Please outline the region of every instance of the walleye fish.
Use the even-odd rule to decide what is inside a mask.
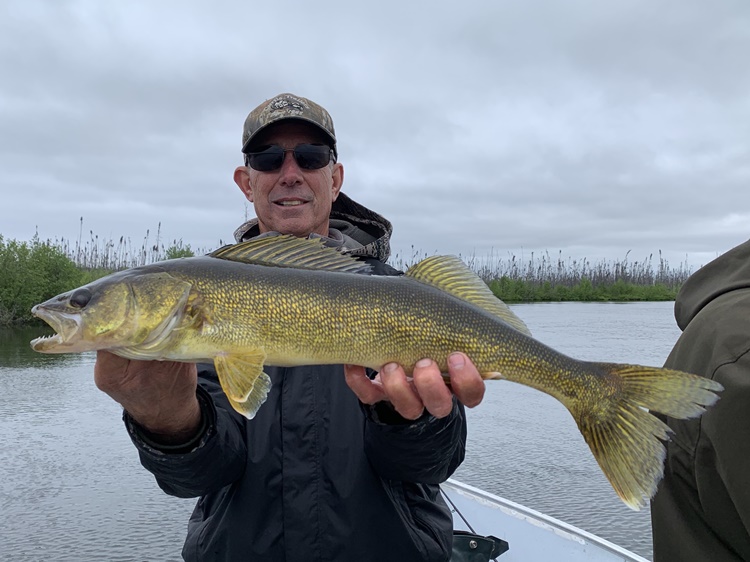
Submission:
[[[323,246],[320,241],[280,236],[257,239],[220,249],[206,256],[169,260],[118,272],[34,306],[31,312],[48,323],[57,334],[32,340],[32,349],[45,353],[70,353],[104,349],[126,358],[215,363],[220,383],[234,409],[251,419],[265,400],[272,382],[263,371],[264,365],[353,364],[379,369],[388,362],[400,363],[409,374],[419,358],[432,357],[447,374],[447,356],[454,351],[466,352],[486,379],[505,379],[530,386],[556,398],[568,408],[599,465],[622,500],[636,510],[652,496],[663,473],[664,445],[671,431],[652,411],[676,418],[696,417],[717,400],[721,385],[704,377],[653,367],[579,361],[562,354],[532,338],[525,324],[456,256],[430,256],[397,277],[367,275],[370,265]]]

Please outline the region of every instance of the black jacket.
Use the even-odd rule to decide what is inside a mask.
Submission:
[[[666,362],[666,366],[702,375],[720,382],[724,387],[720,400],[699,419],[667,421],[676,434],[668,445],[664,478],[651,505],[655,562],[691,561],[736,562],[750,559],[750,240],[724,254],[692,275],[682,288],[675,304],[675,316],[683,333]]]
[[[171,496],[200,498],[189,523],[183,554],[186,561],[308,562],[359,561],[444,561],[450,557],[453,518],[439,494],[439,483],[448,478],[464,459],[466,424],[463,408],[456,401],[451,415],[439,420],[427,414],[413,423],[402,418],[386,403],[364,407],[345,383],[343,366],[265,367],[273,385],[265,403],[251,421],[232,410],[210,365],[199,365],[199,394],[205,427],[197,440],[181,450],[163,448],[150,441],[125,413],[125,420],[144,467],[153,473],[160,487]],[[373,236],[371,223],[346,229],[347,240],[359,238],[359,255],[378,255],[378,248],[387,246],[387,237]],[[371,257],[375,275],[399,273]],[[346,197],[348,212],[357,205]],[[370,230],[369,240],[361,229]],[[244,237],[245,228],[236,237]]]
[[[201,496],[189,524],[183,556],[187,561],[379,561],[447,561],[451,545],[452,518],[439,496],[438,483],[446,479],[464,458],[465,423],[460,408],[441,421],[427,416],[417,422],[393,425],[376,423],[345,384],[342,366],[320,366],[266,369],[274,384],[268,398],[252,422],[240,417],[228,405],[211,367],[200,370],[202,402],[208,405],[209,427],[202,445],[188,454],[162,454],[135,437],[143,465],[154,474],[163,491],[179,497]]]

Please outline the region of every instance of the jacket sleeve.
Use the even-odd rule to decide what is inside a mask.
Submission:
[[[207,365],[199,365],[199,382],[197,393],[202,413],[202,428],[190,442],[175,446],[164,446],[153,441],[146,432],[125,412],[123,417],[127,430],[139,453],[141,464],[154,475],[160,488],[168,494],[179,497],[198,497],[218,490],[241,478],[244,470],[247,450],[243,426],[235,417],[222,391],[213,368]]]
[[[415,421],[407,420],[399,415],[388,402],[381,402],[373,406],[363,405],[366,417],[365,428],[365,451],[372,466],[381,477],[387,479],[427,484],[439,484],[449,478],[464,459],[467,431],[464,407],[454,398],[454,406],[450,414],[443,418],[437,418],[427,413]]]
[[[703,433],[710,443],[714,455],[707,459],[697,458],[696,475],[701,486],[703,460],[709,462],[710,470],[715,470],[723,483],[739,518],[743,523],[745,536],[750,535],[750,486],[748,486],[748,476],[750,472],[750,402],[750,352],[746,352],[735,361],[721,365],[716,371],[713,378],[725,387],[718,402],[703,415],[701,423]]]
[[[703,307],[690,321],[666,362],[665,366],[695,373],[717,381],[724,387],[717,402],[698,418],[679,420],[668,418],[668,423],[675,433],[668,444],[664,478],[652,503],[654,560],[711,560],[750,559],[750,488],[747,483],[750,470],[750,411],[747,406],[750,401],[750,346],[747,339],[747,316],[750,309],[750,298],[746,291],[737,290],[724,293]]]

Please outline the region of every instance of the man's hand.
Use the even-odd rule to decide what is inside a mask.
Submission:
[[[383,400],[389,400],[402,417],[409,419],[418,419],[425,409],[437,418],[445,417],[452,411],[452,394],[467,407],[474,407],[482,401],[485,390],[484,382],[476,368],[465,354],[457,352],[450,355],[448,361],[451,387],[446,385],[438,365],[432,359],[422,359],[415,365],[412,378],[408,379],[402,367],[394,363],[386,364],[372,381],[367,377],[364,366],[345,365],[345,373],[347,384],[364,404],[374,404]]]
[[[158,437],[159,442],[165,444],[177,444],[187,441],[196,434],[200,426],[201,418],[200,406],[196,397],[197,371],[195,364],[163,361],[143,361],[129,360],[105,351],[98,351],[94,369],[95,383],[98,388],[120,403],[135,421],[151,433]]]

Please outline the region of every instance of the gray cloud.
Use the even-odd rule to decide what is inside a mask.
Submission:
[[[245,219],[247,205],[230,177],[240,161],[239,140],[243,118],[257,102],[287,90],[318,100],[334,114],[346,174],[345,192],[389,217],[396,227],[396,250],[505,255],[545,251],[578,257],[620,259],[629,249],[638,260],[661,251],[674,263],[687,258],[697,266],[750,236],[750,78],[745,57],[750,50],[750,6],[743,0],[604,3],[592,0],[509,2],[382,2],[363,7],[340,1],[316,8],[304,2],[250,4],[243,2],[116,2],[32,0],[10,4],[0,22],[0,187],[4,200],[0,234],[26,240],[38,229],[42,238],[78,237],[79,219],[101,237],[140,239],[160,223],[164,236],[209,249],[230,238],[233,228]]]

